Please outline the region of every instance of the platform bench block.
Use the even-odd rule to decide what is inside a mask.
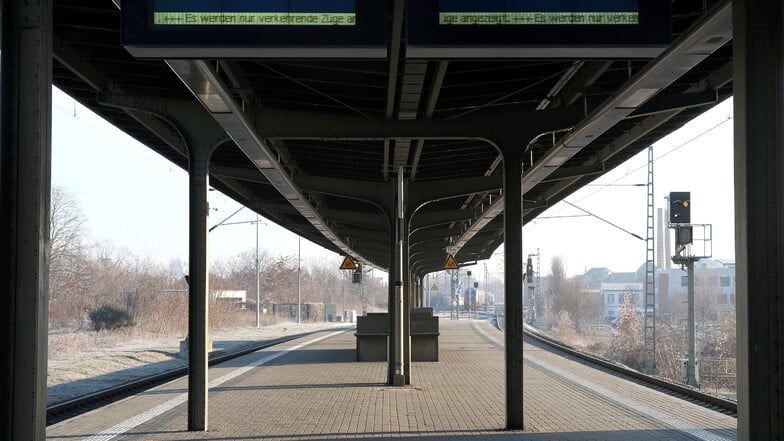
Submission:
[[[432,315],[432,308],[421,308],[412,310],[410,331],[411,339],[411,355],[412,361],[423,362],[439,362],[439,357],[438,338],[440,334],[439,329],[439,318]]]
[[[356,357],[357,361],[387,361],[388,353],[389,323],[389,315],[386,313],[369,313],[365,316],[361,316],[357,318],[357,330],[355,334],[356,340]]]

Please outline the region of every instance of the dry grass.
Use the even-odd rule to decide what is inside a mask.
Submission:
[[[138,326],[112,331],[70,331],[56,330],[49,333],[48,385],[49,389],[49,404],[58,403],[88,393],[156,373],[186,365],[185,361],[178,358],[180,341],[185,337],[184,333],[175,332],[169,335],[160,335],[159,331]],[[334,327],[333,323],[307,323],[298,325],[290,322],[256,328],[252,326],[237,326],[235,321],[235,326],[226,326],[222,329],[212,329],[209,335],[216,349],[228,351],[262,341],[269,340],[293,334]],[[255,311],[251,316],[255,322]]]

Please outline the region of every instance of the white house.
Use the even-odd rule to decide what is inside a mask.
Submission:
[[[636,309],[641,312],[644,310],[644,299],[643,284],[638,282],[621,283],[607,282],[603,282],[600,286],[600,290],[602,298],[602,316],[606,319],[611,321],[618,316],[618,310],[627,298]]]

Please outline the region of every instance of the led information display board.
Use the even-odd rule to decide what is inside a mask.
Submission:
[[[255,1],[241,0],[192,0],[188,1],[174,0],[152,0],[153,10],[153,24],[158,26],[181,25],[248,25],[252,26],[297,25],[313,26],[356,25],[356,6],[354,0],[342,0],[324,1],[302,0]]]
[[[670,2],[658,0],[420,0],[408,3],[408,58],[647,58],[656,56],[669,44],[671,31]]]
[[[377,58],[386,56],[386,1],[376,0],[122,0],[123,44],[133,56],[149,58],[255,58],[259,57],[306,58]]]

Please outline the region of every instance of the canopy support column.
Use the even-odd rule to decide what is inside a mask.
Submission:
[[[784,371],[781,343],[784,339],[784,303],[781,298],[784,287],[782,272],[784,260],[784,185],[784,55],[783,9],[780,0],[733,0],[733,80],[735,116],[735,156],[736,270],[738,440],[761,440],[778,439],[784,430],[781,416],[784,411]]]
[[[189,254],[189,338],[188,413],[188,431],[206,431],[208,427],[208,272],[208,221],[209,211],[208,200],[210,147],[199,142],[196,142],[189,146],[189,238],[190,247]]]
[[[0,396],[4,404],[0,413],[0,440],[46,440],[47,366],[51,168],[52,8],[51,0],[28,2],[4,0],[0,3],[1,18],[0,98],[0,214],[0,250],[5,254],[0,270],[0,289],[5,299],[0,316],[0,341],[4,350],[3,378],[0,384]]]
[[[394,283],[390,285],[389,299],[390,331],[390,344],[388,384],[395,386],[404,386],[407,380],[406,371],[406,341],[408,337],[406,333],[406,309],[407,305],[405,299],[407,292],[405,282],[409,279],[407,266],[408,254],[405,202],[405,188],[404,171],[401,166],[398,171],[398,177],[395,195],[393,202],[392,218],[394,231],[392,249],[392,259],[390,267],[390,275]]]
[[[524,429],[523,412],[523,280],[522,276],[523,266],[522,233],[522,146],[508,141],[502,146],[504,159],[504,213],[505,305],[506,393],[506,428],[510,430],[520,430]]]

